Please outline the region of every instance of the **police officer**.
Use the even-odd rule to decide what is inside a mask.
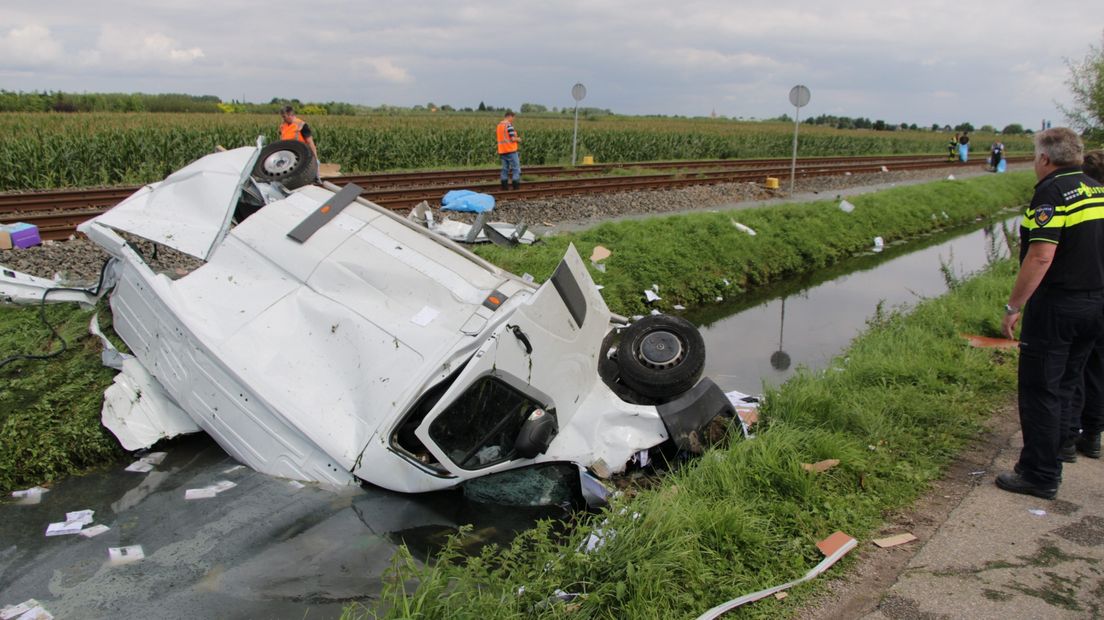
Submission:
[[[1073,391],[1080,382],[1086,359],[1096,339],[1104,334],[1104,187],[1081,172],[1083,146],[1080,137],[1072,130],[1060,127],[1036,133],[1034,169],[1038,180],[1032,201],[1025,212],[1020,229],[1020,267],[1001,323],[1004,334],[1010,339],[1023,311],[1018,375],[1019,411],[1024,445],[1014,471],[998,474],[996,485],[1006,491],[1053,499],[1061,480],[1061,464],[1058,457],[1073,415]]]

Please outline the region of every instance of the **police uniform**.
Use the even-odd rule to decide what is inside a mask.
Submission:
[[[1077,168],[1063,168],[1050,173],[1036,185],[1034,197],[1023,218],[1020,229],[1020,259],[1022,263],[1030,243],[1052,243],[1057,245],[1053,259],[1040,284],[1025,304],[1021,333],[1019,372],[1019,410],[1024,442],[1017,469],[1026,481],[1045,487],[1057,487],[1062,475],[1058,452],[1063,442],[1068,440],[1073,415],[1073,391],[1080,384],[1086,360],[1097,338],[1104,334],[1104,187]]]

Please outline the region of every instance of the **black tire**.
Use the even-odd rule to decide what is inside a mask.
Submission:
[[[679,317],[666,315],[655,315],[645,317],[633,323],[623,332],[618,349],[618,362],[621,380],[625,385],[641,395],[656,399],[670,399],[693,387],[701,376],[705,362],[705,346],[700,333],[692,323]]]
[[[312,183],[316,176],[315,158],[307,144],[296,140],[280,140],[263,147],[253,170],[253,177],[264,182],[278,182],[288,189],[295,189]]]

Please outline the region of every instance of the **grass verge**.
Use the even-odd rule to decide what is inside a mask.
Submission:
[[[848,198],[856,207],[850,214],[839,210],[837,201],[822,201],[751,209],[705,212],[603,224],[582,232],[550,236],[540,244],[507,249],[491,245],[477,246],[476,253],[516,274],[531,273],[539,282],[550,276],[571,242],[586,259],[598,244],[611,250],[604,273],[588,264],[594,281],[604,286],[603,295],[612,311],[624,314],[640,314],[653,307],[668,311],[674,305],[696,306],[714,301],[716,297],[730,298],[767,283],[826,267],[871,247],[877,235],[887,243],[961,225],[1028,201],[1035,179],[1029,171],[907,186]],[[646,307],[643,289],[657,283],[662,300]],[[752,236],[737,229],[732,222],[742,223],[758,233]]]
[[[1001,308],[1016,269],[1014,261],[1004,259],[970,280],[957,283],[948,295],[921,303],[912,312],[880,314],[870,321],[869,329],[823,372],[802,372],[767,395],[757,436],[749,441],[735,437],[727,447],[714,449],[665,478],[659,487],[619,499],[610,509],[569,527],[566,534],[554,534],[549,522],[519,536],[509,548],[489,547],[470,559],[455,552],[464,534],[431,566],[418,566],[407,554],[398,555],[386,585],[380,609],[348,608],[344,617],[431,618],[614,618],[692,618],[717,603],[798,577],[820,560],[814,543],[839,529],[861,539],[877,529],[885,513],[914,501],[996,409],[1007,403],[1015,384],[1016,352],[969,348],[959,333],[997,333]],[[822,584],[798,586],[784,605],[770,598],[739,609],[732,617],[767,618],[782,616]],[[839,458],[841,465],[820,475],[804,471],[800,464]],[[596,553],[579,552],[580,543],[600,528],[606,542]],[[556,590],[583,594],[570,603],[548,602]]]
[[[45,307],[45,316],[68,343],[68,349],[58,357],[43,361],[17,361],[0,370],[0,491],[4,492],[53,480],[118,458],[124,453],[113,435],[99,423],[103,394],[116,372],[101,365],[99,341],[87,333],[93,310],[83,310],[75,304],[52,304]],[[19,353],[42,355],[60,349],[60,344],[40,321],[40,307],[0,307],[0,359]],[[101,317],[110,318],[110,312],[101,312]]]

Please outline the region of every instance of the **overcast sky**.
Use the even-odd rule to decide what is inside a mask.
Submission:
[[[571,86],[582,81],[589,92],[583,104],[629,114],[710,115],[765,118],[794,112],[786,96],[794,84],[806,84],[813,97],[800,116],[831,114],[920,124],[1020,124],[1033,129],[1045,118],[1065,123],[1054,102],[1068,103],[1066,58],[1081,60],[1093,45],[1100,45],[1104,23],[1095,2],[1004,0],[1000,2],[928,0],[894,8],[882,0],[838,0],[830,2],[684,0],[434,1],[385,2],[340,0],[301,2],[111,0],[4,0],[0,7],[0,89],[93,92],[180,92],[259,102],[279,97],[376,105],[450,104],[456,107],[487,105],[518,107],[525,102],[571,107]]]

